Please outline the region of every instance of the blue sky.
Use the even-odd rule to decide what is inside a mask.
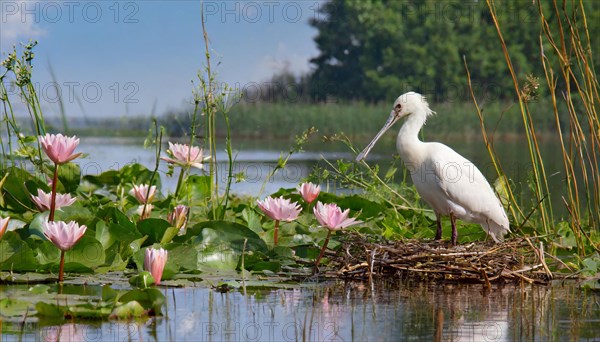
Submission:
[[[34,78],[46,117],[57,115],[56,92],[60,91],[65,102],[67,115],[95,117],[149,115],[155,106],[155,114],[185,108],[192,95],[193,81],[198,84],[196,75],[204,66],[204,48],[201,31],[201,1],[19,1],[1,0],[0,5],[0,52],[3,60],[14,45],[31,39],[40,41],[35,49]],[[211,43],[212,60],[220,81],[241,89],[269,79],[271,75],[287,68],[295,73],[307,72],[310,68],[308,60],[318,54],[313,38],[317,33],[308,23],[322,2],[314,0],[300,1],[204,1],[206,23]],[[54,83],[50,74],[50,65],[57,77]],[[17,108],[17,112],[23,113],[23,108]]]

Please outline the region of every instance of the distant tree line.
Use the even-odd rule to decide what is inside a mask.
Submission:
[[[402,93],[411,90],[427,94],[435,101],[468,101],[470,97],[468,92],[463,56],[468,64],[477,95],[489,100],[514,98],[514,87],[486,1],[480,0],[447,1],[425,0],[332,0],[322,4],[317,16],[310,20],[310,25],[319,30],[315,40],[320,53],[310,61],[314,68],[309,74],[295,76],[287,70],[250,90],[245,90],[246,101],[275,101],[318,102],[333,100],[363,100],[371,102],[388,101]],[[496,12],[513,65],[521,83],[538,77],[541,85],[545,83],[541,59],[541,50],[552,53],[550,46],[540,46],[541,31],[538,6],[539,1],[550,23],[557,21],[553,1],[501,0],[495,2]],[[585,10],[591,46],[595,53],[593,61],[595,70],[600,69],[600,0],[556,0],[556,5],[561,16],[573,18],[580,17],[581,9]],[[588,44],[587,37],[581,37],[581,44]],[[579,26],[583,26],[582,20],[573,22]]]

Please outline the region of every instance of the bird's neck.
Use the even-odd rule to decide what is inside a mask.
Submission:
[[[426,121],[426,112],[415,112],[410,115],[400,129],[397,139],[397,148],[401,157],[405,163],[420,164],[422,153],[419,152],[424,146],[424,142],[420,141],[418,137],[419,132]]]

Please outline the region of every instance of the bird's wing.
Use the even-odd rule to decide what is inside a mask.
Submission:
[[[439,143],[431,143],[429,154],[430,157],[429,162],[433,171],[435,172],[438,185],[448,197],[449,200],[464,209],[467,215],[461,219],[482,224],[487,220],[491,220],[495,222],[499,225],[508,228],[509,223],[501,203],[495,194],[487,180],[476,166],[471,162],[447,146]]]

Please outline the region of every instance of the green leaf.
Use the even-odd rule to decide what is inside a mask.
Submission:
[[[63,221],[67,222],[72,221],[76,221],[80,223],[86,225],[92,222],[95,218],[90,210],[85,207],[80,201],[76,201],[75,203],[70,206],[64,207],[56,210],[55,217],[55,221]]]
[[[397,168],[392,165],[385,174],[384,179],[388,180],[392,180],[397,171]]]
[[[110,307],[99,307],[90,303],[86,303],[82,304],[79,304],[68,307],[68,315],[74,317],[86,319],[103,319],[108,317],[111,312]]]
[[[75,163],[70,162],[65,164],[60,165],[58,171],[58,177],[60,184],[62,184],[64,193],[71,193],[76,191],[79,185],[81,177],[81,171],[79,165]]]
[[[12,232],[6,232],[0,241],[0,270],[21,272],[28,271],[35,271],[39,265],[35,257],[34,252],[25,241],[22,241],[16,233],[11,231]]]
[[[144,166],[140,164],[130,164],[121,168],[120,172],[121,184],[129,183],[132,184],[150,184],[150,179],[154,179],[151,185],[156,185],[159,190],[161,186],[160,176],[157,174],[153,176],[153,171],[149,170]]]
[[[108,302],[112,302],[116,301],[118,294],[118,292],[110,287],[110,285],[104,285],[102,288],[102,301]]]
[[[171,263],[177,266],[187,270],[198,270],[198,252],[194,246],[187,244],[170,244],[164,247],[168,250],[167,264]]]
[[[600,270],[600,256],[596,255],[582,260],[582,273],[587,276],[593,276],[598,274]]]
[[[161,243],[164,237],[168,239],[169,241],[177,234],[178,230],[176,228],[175,234],[168,228],[172,228],[170,223],[163,219],[153,218],[149,218],[138,222],[137,227],[138,230],[141,234],[149,236],[148,237],[146,244],[150,245],[156,243]]]
[[[141,249],[141,247],[144,243],[147,238],[147,236],[142,237],[133,241],[129,244],[129,253],[126,255],[130,256],[133,254],[138,253]]]
[[[296,246],[292,249],[295,251],[295,255],[298,257],[305,259],[313,260],[317,258],[320,252],[320,248],[317,248],[311,245],[298,245],[300,246]]]
[[[129,284],[135,287],[143,289],[148,288],[155,284],[155,280],[150,272],[146,271],[143,271],[133,276],[129,279]]]
[[[132,252],[130,245],[132,242],[138,240],[143,241],[143,236],[139,232],[134,224],[119,210],[113,207],[109,207],[98,214],[99,218],[103,220],[105,224],[97,223],[96,237],[106,249],[116,243],[119,245],[119,253],[123,259],[131,256]]]
[[[89,269],[93,269],[104,264],[105,262],[105,256],[104,249],[101,243],[93,237],[86,235],[80,239],[78,243],[70,250],[65,253],[65,270],[71,272],[80,272],[81,268],[78,266],[81,265]],[[70,265],[72,268],[67,268],[68,263],[76,263],[80,265]]]
[[[153,288],[147,288],[145,289],[136,289],[128,291],[119,298],[119,302],[125,303],[133,301],[137,301],[145,309],[149,310],[153,310],[156,315],[160,315],[161,313],[162,307],[165,301],[165,297],[160,290]]]
[[[42,284],[38,284],[34,286],[28,289],[31,294],[37,295],[40,294],[45,294],[49,292],[50,286]]]
[[[97,176],[91,175],[87,175],[83,177],[84,180],[96,185],[100,187],[105,186],[116,186],[120,184],[121,180],[119,172],[115,170],[108,170]]]
[[[43,239],[28,239],[28,243],[35,253],[37,262],[39,263],[42,269],[48,269],[54,264],[58,265],[60,257],[60,250],[51,242],[45,238]]]
[[[24,301],[15,299],[8,298],[0,299],[0,317],[6,317],[23,316],[23,313],[28,311],[30,306],[29,302]]]
[[[246,222],[249,228],[256,233],[259,234],[263,232],[263,230],[260,217],[255,211],[248,207],[247,207],[243,209],[242,213],[242,217]]]
[[[179,233],[180,229],[175,227],[169,227],[165,232],[160,242],[161,245],[164,244],[170,243],[172,239]]]
[[[203,246],[209,246],[212,244],[218,244],[221,242],[225,242],[233,248],[241,252],[244,244],[244,240],[247,239],[246,250],[266,250],[267,247],[264,241],[254,232],[246,226],[233,222],[215,220],[217,221],[208,221],[199,223],[193,227],[194,231],[200,231]]]
[[[22,170],[19,168],[13,167],[8,169],[1,183],[0,192],[0,202],[3,208],[9,209],[14,212],[21,213],[32,210],[35,206],[25,185],[29,181],[35,181],[34,177],[26,170]]]
[[[0,280],[1,282],[17,284],[25,284],[29,285],[37,283],[55,283],[57,279],[56,275],[47,273],[44,274],[40,273],[28,272],[24,273],[4,272],[0,272]]]
[[[187,180],[183,185],[181,191],[180,198],[189,198],[192,203],[204,202],[208,198],[210,197],[212,184],[211,177],[207,175],[206,176],[200,175],[190,175]]]
[[[293,249],[289,247],[285,246],[275,246],[273,249],[273,253],[277,256],[285,258],[293,258],[295,257],[295,253]]]
[[[319,200],[324,203],[334,203],[344,210],[346,209],[350,209],[352,218],[357,215],[353,213],[359,213],[358,218],[362,220],[367,220],[376,217],[386,210],[385,206],[367,199],[359,195],[343,196],[337,196],[337,195],[325,192],[321,192],[319,196]],[[289,197],[292,199],[294,198],[291,194]],[[282,189],[277,193],[282,193]]]
[[[105,263],[102,267],[96,268],[96,273],[105,273],[109,271],[124,271],[127,266],[127,257],[122,258],[119,252],[119,247],[117,244],[113,244],[112,246],[105,250]]]
[[[218,269],[235,269],[244,246],[244,240],[247,239],[246,251],[254,250],[261,251],[267,251],[267,246],[263,240],[254,232],[244,225],[237,223],[225,221],[207,221],[195,225],[188,234],[195,236],[193,243],[198,252],[200,266],[205,267],[210,267]]]
[[[140,317],[144,315],[146,310],[144,308],[139,302],[133,300],[121,305],[116,307],[112,312],[110,316],[116,318],[121,319],[125,319],[137,317]]]
[[[136,226],[125,214],[118,209],[114,207],[108,207],[98,213],[98,217],[102,219],[108,223],[114,223],[118,225],[123,226],[124,230],[135,231]]]
[[[35,304],[35,308],[37,312],[37,316],[42,316],[48,318],[64,318],[67,308],[53,304],[40,301]]]
[[[96,223],[95,232],[95,236],[96,238],[103,246],[106,249],[111,246],[114,241],[111,239],[111,235],[107,225],[106,222],[100,220]]]
[[[47,239],[44,234],[43,231],[43,223],[48,222],[49,212],[50,211],[46,211],[41,213],[35,214],[32,221],[29,225],[29,233],[38,237],[43,240]]]

